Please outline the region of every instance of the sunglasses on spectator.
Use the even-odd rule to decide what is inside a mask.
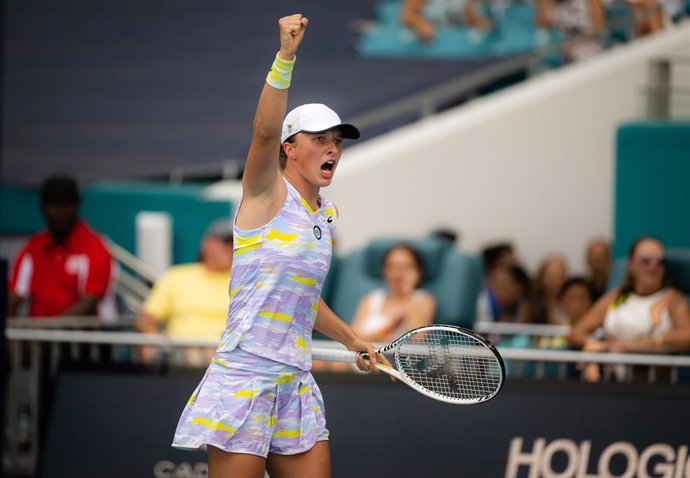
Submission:
[[[653,265],[658,266],[665,266],[666,264],[666,258],[664,257],[660,257],[640,256],[639,261],[642,265],[647,266]]]

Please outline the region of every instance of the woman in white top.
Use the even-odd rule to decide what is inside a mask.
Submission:
[[[435,299],[430,293],[417,288],[423,276],[423,264],[418,252],[413,247],[403,244],[392,246],[384,255],[382,272],[388,290],[379,289],[371,292],[361,300],[356,311],[352,327],[364,340],[390,342],[408,330],[433,323],[436,306]]]
[[[687,299],[680,291],[667,286],[664,247],[659,240],[649,237],[640,237],[633,243],[628,257],[627,276],[623,285],[605,294],[572,330],[569,339],[570,343],[586,351],[601,352],[654,352],[661,353],[686,350],[690,349],[690,309]],[[599,368],[587,367],[584,377],[591,381],[599,381]],[[599,338],[592,338],[592,334],[600,328],[603,333]]]

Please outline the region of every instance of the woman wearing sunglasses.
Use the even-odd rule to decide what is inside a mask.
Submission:
[[[591,352],[649,352],[666,353],[690,349],[690,309],[687,298],[679,291],[668,286],[664,245],[657,239],[645,236],[639,238],[632,244],[628,257],[626,278],[623,284],[604,295],[572,330],[569,338],[570,344]],[[602,372],[596,364],[590,364],[583,370],[587,381],[600,381]],[[619,379],[628,380],[632,378],[615,369]]]

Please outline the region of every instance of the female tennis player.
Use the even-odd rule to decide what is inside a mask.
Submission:
[[[320,298],[320,292],[329,267],[332,250],[332,237],[337,218],[336,208],[319,194],[320,188],[330,184],[342,153],[342,138],[357,139],[360,133],[354,126],[342,123],[335,112],[320,103],[299,106],[285,117],[288,89],[297,51],[308,23],[307,18],[297,14],[279,19],[280,47],[262,90],[254,120],[253,135],[243,179],[243,197],[234,223],[234,257],[230,286],[231,301],[227,325],[211,365],[183,411],[172,446],[187,449],[207,448],[210,478],[263,477],[267,468],[272,478],[290,477],[321,478],[330,476],[330,459],[322,396],[311,374],[311,336],[313,328],[345,345],[349,350],[367,352],[372,359],[370,363],[358,357],[359,369],[376,371],[375,362],[384,360],[368,342],[361,340],[351,328],[336,316]]]

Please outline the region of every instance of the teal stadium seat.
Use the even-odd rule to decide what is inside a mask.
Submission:
[[[667,273],[672,286],[686,294],[690,301],[690,249],[666,249],[667,269]],[[625,277],[626,270],[627,258],[616,259],[613,265],[608,285],[609,289],[621,285]]]
[[[394,244],[403,243],[409,244],[419,250],[424,266],[424,275],[421,286],[435,296],[437,304],[436,322],[471,327],[474,320],[476,301],[482,282],[483,272],[481,262],[477,256],[457,251],[445,241],[434,238],[415,239],[397,238],[383,238],[371,241],[367,246],[354,252],[338,262],[335,284],[331,294],[331,307],[346,322],[352,321],[357,305],[363,296],[375,289],[385,287],[381,271],[384,253]]]

